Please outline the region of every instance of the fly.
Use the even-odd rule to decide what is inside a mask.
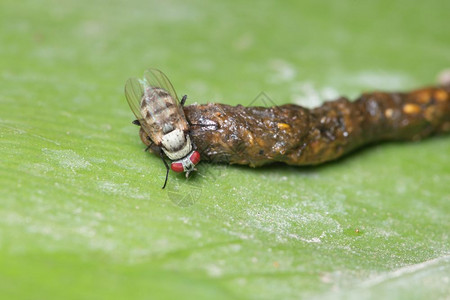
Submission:
[[[178,173],[185,172],[187,178],[191,172],[196,170],[194,166],[200,162],[200,154],[196,149],[191,139],[189,131],[190,127],[186,119],[183,109],[187,96],[185,95],[180,102],[172,85],[166,75],[159,70],[155,69],[148,69],[144,74],[144,79],[129,78],[125,86],[125,94],[130,107],[137,119],[133,121],[133,124],[140,126],[140,138],[147,146],[146,150],[151,149],[159,154],[166,168],[166,175],[164,184],[162,188],[164,189],[167,184],[169,169]],[[167,157],[171,162],[170,168],[164,158]]]

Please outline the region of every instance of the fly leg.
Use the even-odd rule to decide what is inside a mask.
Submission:
[[[163,189],[165,188],[168,180],[168,176],[170,168],[169,167],[167,163],[164,158],[164,154],[161,147],[160,149],[159,147],[160,152],[160,156],[166,168],[166,175],[164,184],[162,188]]]
[[[153,145],[153,141],[149,138],[151,137],[147,136],[147,140],[151,142],[150,143],[144,150],[144,152],[147,152]]]
[[[212,126],[216,127],[217,130],[219,127],[219,125],[217,124],[194,124],[189,122],[191,121],[188,121],[188,124],[191,126],[207,127],[211,127]]]
[[[215,123],[213,124],[205,124],[193,123],[192,124],[190,120],[186,118],[186,120],[191,128],[191,126],[205,127],[209,127],[214,126],[216,130],[219,129],[219,125]],[[190,129],[189,131],[191,131]]]
[[[187,118],[186,120],[190,126],[197,126],[202,127],[215,126],[217,130],[218,129],[218,125],[216,124],[192,124]],[[184,95],[181,100],[180,103],[181,107],[184,107],[185,103],[187,99],[187,95]]]
[[[181,100],[180,103],[181,106],[184,107],[184,105],[187,99],[187,95],[184,95]]]

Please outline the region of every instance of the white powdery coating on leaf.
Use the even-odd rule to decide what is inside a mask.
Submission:
[[[245,225],[276,236],[277,241],[283,243],[293,239],[309,243],[319,243],[326,237],[333,234],[342,232],[342,228],[340,224],[326,213],[322,211],[310,211],[315,209],[311,206],[307,207],[297,204],[291,207],[287,207],[276,205],[267,206],[247,210],[248,219]]]
[[[290,63],[281,59],[275,59],[270,62],[270,66],[273,71],[274,71],[271,75],[268,80],[270,82],[278,83],[279,82],[292,81],[295,77],[297,73],[296,68]]]
[[[408,86],[416,84],[411,77],[401,73],[394,73],[369,70],[346,76],[343,75],[333,81],[338,81],[338,84],[344,84],[354,86],[361,86],[368,89],[388,91],[389,90],[403,90]],[[339,98],[340,94],[336,89],[330,87],[316,88],[312,82],[299,82],[291,86],[291,101],[295,104],[309,108],[314,108],[319,106],[325,102],[335,100]]]
[[[450,69],[444,69],[438,76],[438,80],[439,84],[444,85],[450,85]]]
[[[295,104],[308,108],[312,108],[320,106],[324,101],[334,100],[339,97],[339,93],[334,89],[330,87],[325,87],[321,89],[316,89],[311,82],[300,82],[295,84],[291,88],[291,101]]]
[[[450,262],[450,255],[445,255],[447,256],[440,257],[426,261],[416,264],[403,267],[394,271],[385,273],[365,281],[361,283],[360,287],[371,287],[375,286],[380,285],[386,282],[403,277],[406,275],[417,273],[431,271],[429,270],[437,269],[443,265],[448,265]]]
[[[222,268],[217,265],[213,264],[208,264],[210,265],[206,265],[205,268],[210,277],[220,277],[223,273],[223,272]]]
[[[142,199],[149,198],[147,197],[149,196],[139,192],[139,189],[137,188],[130,187],[128,183],[122,183],[120,184],[112,182],[106,181],[99,181],[98,184],[99,189],[106,193],[116,195],[129,197],[137,199]]]
[[[54,150],[45,148],[41,150],[48,159],[56,162],[65,168],[69,168],[73,171],[80,169],[87,169],[92,165],[82,157],[72,150]]]
[[[414,80],[405,74],[399,73],[384,72],[378,71],[373,71],[369,70],[345,77],[345,81],[353,85],[360,85],[378,90],[390,90],[394,89],[399,90],[404,90],[406,86],[414,84]]]

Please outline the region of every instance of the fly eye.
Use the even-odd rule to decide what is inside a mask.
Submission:
[[[179,173],[184,171],[184,169],[183,164],[179,162],[176,162],[171,164],[171,169],[175,172]]]
[[[190,157],[190,161],[195,165],[200,161],[200,153],[197,151],[193,151],[193,152]]]

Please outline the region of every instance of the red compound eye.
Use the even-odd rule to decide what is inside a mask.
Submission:
[[[200,153],[197,151],[193,151],[193,152],[190,157],[191,162],[195,165],[200,161]]]
[[[183,164],[179,162],[176,162],[171,164],[171,169],[175,172],[179,173],[184,171],[184,169]]]

